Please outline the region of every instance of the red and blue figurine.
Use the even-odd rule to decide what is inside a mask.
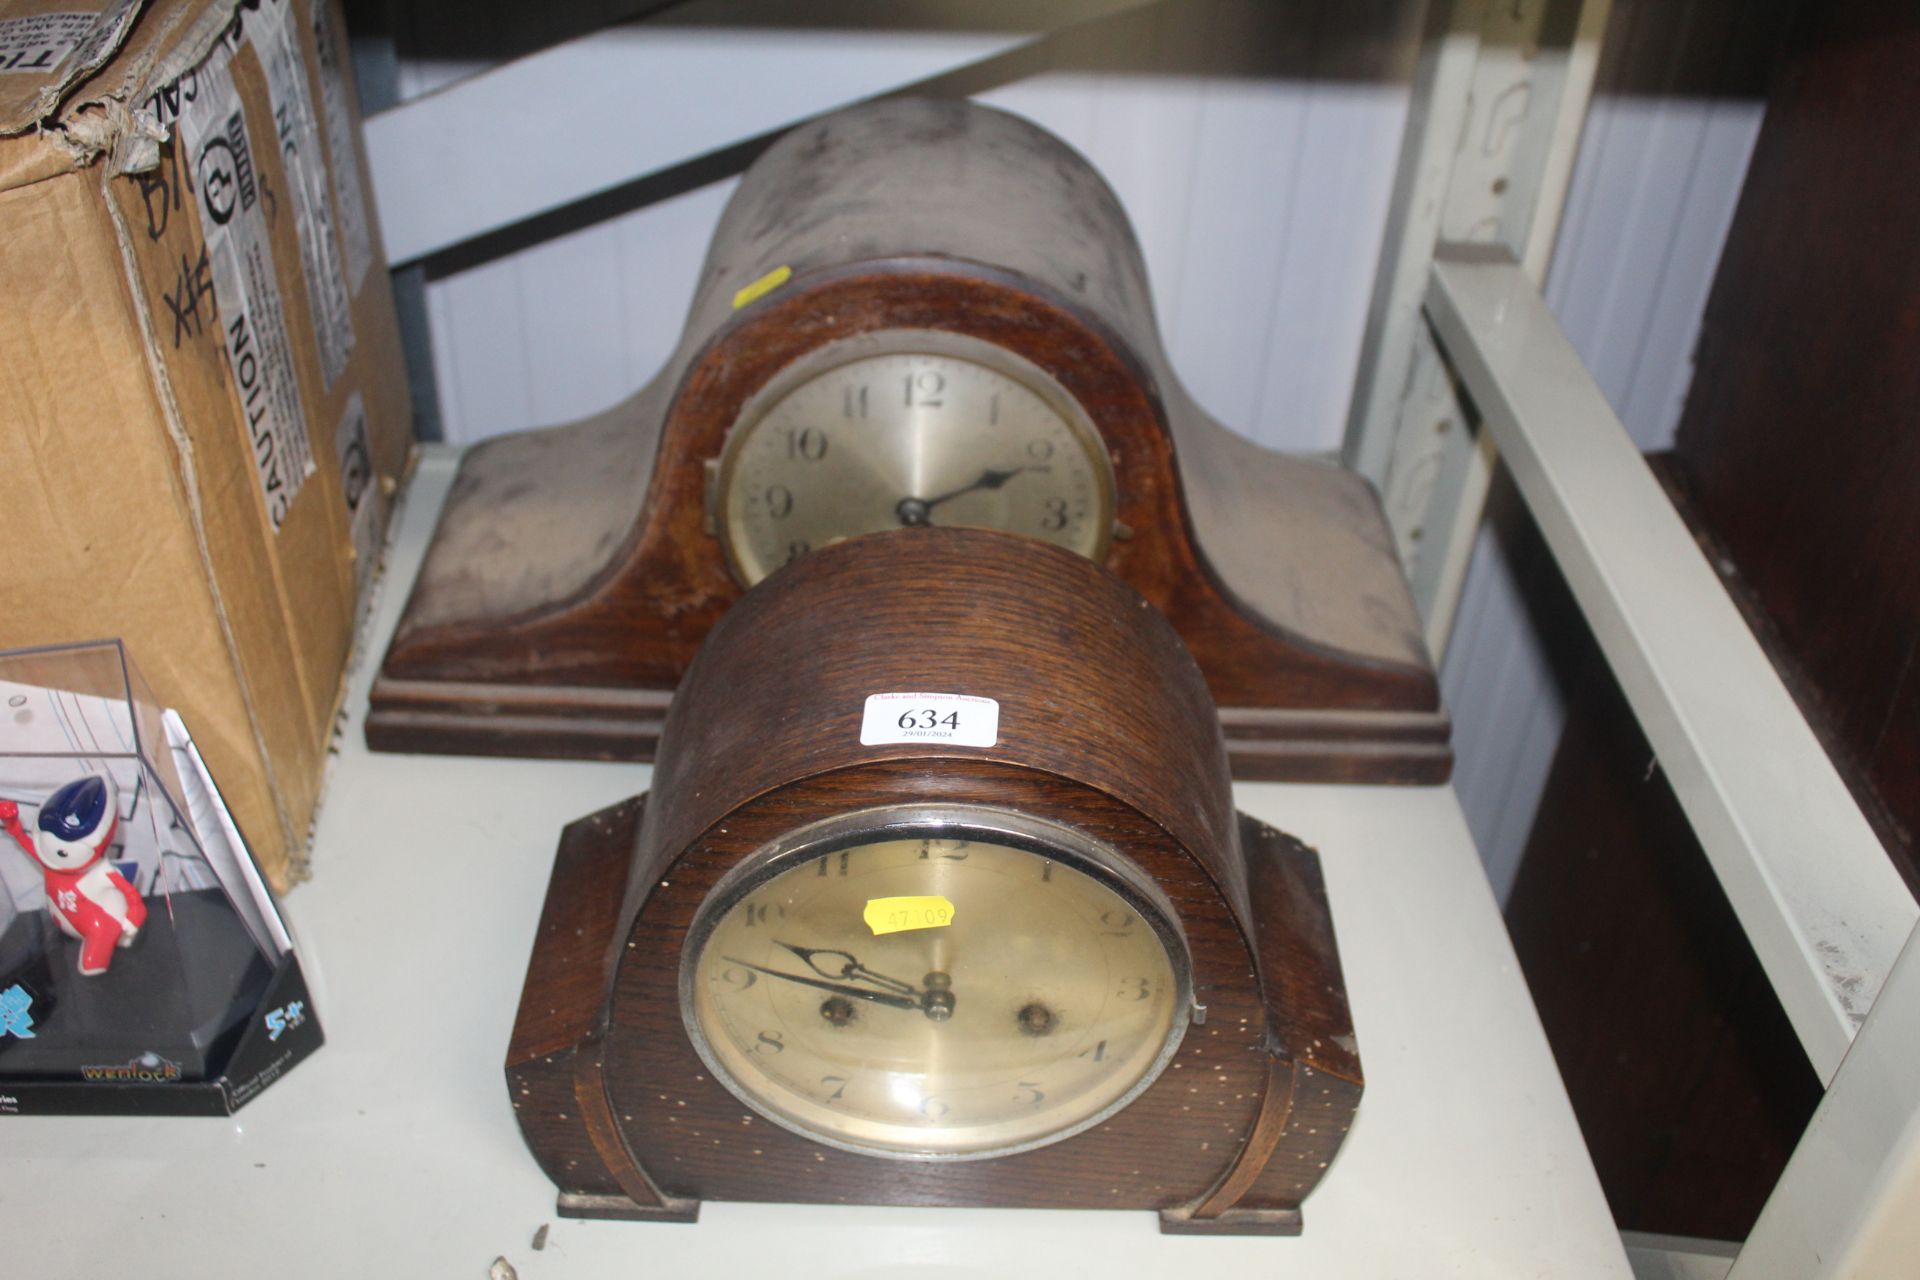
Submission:
[[[110,776],[90,775],[63,785],[41,804],[32,835],[20,821],[17,803],[0,800],[0,823],[20,847],[42,867],[48,903],[61,930],[81,942],[79,973],[87,977],[106,973],[116,949],[133,943],[147,915],[146,905],[131,883],[106,858],[118,826],[118,792]]]

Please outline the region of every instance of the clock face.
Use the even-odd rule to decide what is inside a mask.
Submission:
[[[746,586],[808,551],[857,534],[928,524],[990,528],[1049,541],[1096,560],[1104,555],[1114,521],[1112,468],[1099,434],[1081,406],[1039,367],[992,344],[949,332],[893,330],[832,343],[793,363],[750,400],[733,428],[721,459],[714,510],[730,566]]]
[[[1188,957],[1166,899],[1122,858],[1070,828],[997,810],[878,810],[818,824],[748,859],[716,887],[694,922],[681,980],[683,1018],[704,1061],[737,1096],[772,1121],[833,1146],[912,1159],[1001,1155],[1058,1140],[1098,1123],[1150,1084],[1177,1048],[1192,1009]]]

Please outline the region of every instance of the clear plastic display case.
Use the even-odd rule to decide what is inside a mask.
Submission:
[[[229,1112],[319,1044],[322,1036],[284,921],[181,720],[159,706],[118,641],[0,653],[0,1112]]]

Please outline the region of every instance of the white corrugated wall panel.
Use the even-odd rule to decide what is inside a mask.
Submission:
[[[1745,62],[1763,53],[1728,36],[1741,16],[1728,0],[1689,0],[1684,4],[1618,0],[1546,288],[1546,299],[1626,427],[1644,450],[1670,447],[1691,378],[1701,318],[1764,109],[1756,97],[1714,95],[1712,85],[1749,78]],[[1567,648],[1550,634],[1568,600],[1519,502],[1495,501],[1479,534],[1441,684],[1454,719],[1457,791],[1497,893],[1504,899],[1519,868],[1564,722]],[[1676,62],[1683,41],[1693,62]]]

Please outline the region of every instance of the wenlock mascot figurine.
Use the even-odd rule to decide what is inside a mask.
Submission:
[[[106,973],[116,948],[132,944],[146,918],[147,907],[130,882],[105,858],[118,826],[118,791],[110,776],[91,775],[64,784],[42,803],[36,821],[38,832],[30,836],[19,820],[17,804],[0,800],[0,824],[43,869],[45,890],[53,916],[64,932],[82,942],[78,972],[86,977]]]

